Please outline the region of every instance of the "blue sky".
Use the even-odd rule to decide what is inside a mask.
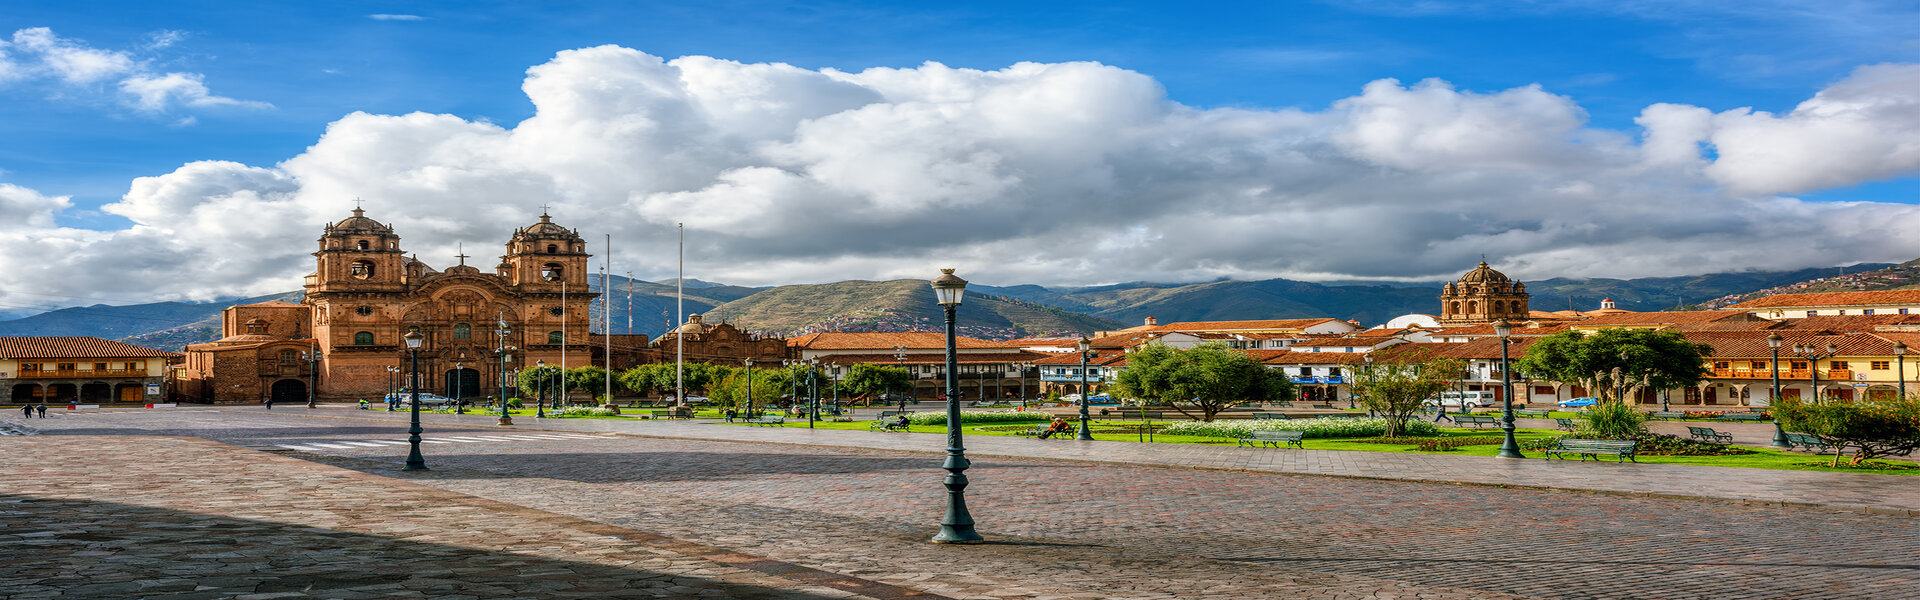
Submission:
[[[815,75],[858,74],[877,68],[916,70],[928,62],[991,73],[1018,63],[1095,63],[1146,78],[1176,107],[1227,118],[1240,109],[1279,119],[1348,112],[1371,83],[1391,78],[1408,91],[1431,78],[1445,83],[1438,102],[1481,101],[1523,109],[1551,102],[1572,122],[1564,136],[1583,149],[1637,145],[1649,132],[1639,122],[1651,105],[1683,105],[1718,114],[1747,107],[1781,116],[1869,65],[1920,63],[1920,7],[1910,2],[1471,2],[1411,1],[1215,3],[1199,8],[1160,2],[979,2],[929,8],[916,3],[608,2],[24,2],[0,8],[0,39],[17,63],[32,57],[21,33],[44,27],[43,47],[92,52],[122,62],[91,81],[43,69],[0,81],[0,182],[66,202],[49,215],[56,227],[116,234],[144,221],[101,206],[122,201],[135,178],[164,176],[194,161],[229,161],[265,170],[304,154],[351,112],[391,115],[425,112],[511,129],[537,112],[523,85],[530,68],[553,63],[560,52],[610,44],[667,60],[696,55],[751,65],[783,63]],[[1446,273],[1456,259],[1478,253],[1464,243],[1413,269],[1391,254],[1350,261],[1249,262],[1195,255],[1157,262],[1141,254],[1062,283],[1215,277],[1410,278]],[[897,244],[838,251],[748,235],[714,241],[714,254],[740,266],[701,277],[755,283],[890,276],[917,268],[876,259],[899,251]],[[1673,189],[1720,188],[1716,201],[1911,204],[1920,199],[1920,177],[1908,162],[1843,173],[1811,173],[1795,181],[1746,184],[1708,167],[1711,181],[1649,183]],[[1545,276],[1569,270],[1551,247],[1597,243],[1577,227],[1462,212],[1459,233],[1516,259],[1520,271]],[[1156,229],[1164,218],[1146,210],[1097,234],[1077,231],[1053,234],[1122,252],[1174,234]],[[1305,187],[1255,203],[1267,207],[1309,201],[1362,204],[1368,194],[1436,185],[1397,178],[1368,192]],[[1651,257],[1578,274],[1626,276],[1697,272],[1744,263],[1727,254],[1695,265],[1658,265]],[[1035,227],[1012,227],[995,235],[959,235],[948,247],[985,265],[1005,263],[983,247],[1038,235]],[[1359,151],[1355,160],[1412,172],[1507,164],[1437,161]],[[721,179],[648,190],[648,194],[704,193],[688,201],[710,210],[753,195],[713,192]],[[1875,246],[1820,255],[1813,262],[1909,259],[1908,247]],[[183,73],[190,82],[142,104],[125,81]],[[994,272],[1008,283],[1092,265],[1082,257]],[[642,206],[637,216],[652,227],[612,232],[654,237],[680,218]],[[1909,94],[1916,87],[1905,72],[1879,76],[1871,93]],[[1645,187],[1584,194],[1589,202],[1625,202],[1648,194]],[[289,192],[324,216],[340,209],[342,198],[321,199],[310,191]],[[413,236],[435,249],[461,241],[457,227]],[[581,201],[573,220],[582,223],[622,203]],[[1571,190],[1594,180],[1588,174],[1562,177],[1544,189]],[[253,287],[236,281],[185,294],[193,297]],[[245,271],[285,279],[293,262]],[[891,222],[879,217],[847,231],[859,237]],[[793,270],[815,260],[838,264],[834,273]],[[1756,257],[1754,267],[1813,266]],[[1333,125],[1304,125],[1292,134],[1310,138]],[[822,170],[769,160],[765,164],[815,175]],[[748,149],[800,138],[790,129]],[[1701,160],[1715,161],[1722,145],[1702,143]],[[1495,97],[1533,85],[1540,97]],[[1139,199],[1140,205],[1186,201],[1166,196]],[[591,195],[556,184],[557,196]],[[319,177],[290,169],[302,186]],[[855,82],[888,96],[880,82]],[[1719,225],[1678,223],[1681,231]],[[879,192],[859,198],[885,205]]]

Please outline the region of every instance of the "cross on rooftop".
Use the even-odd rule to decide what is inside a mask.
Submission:
[[[456,258],[459,259],[459,264],[464,266],[466,258],[470,257],[464,254],[463,248],[463,244],[457,243],[457,251]]]

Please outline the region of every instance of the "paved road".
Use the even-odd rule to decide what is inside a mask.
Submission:
[[[687,429],[792,442],[821,433],[674,423],[543,422],[539,432],[437,424],[427,433],[430,474],[403,474],[394,470],[405,455],[403,428],[383,415],[325,408],[319,411],[103,412],[30,422],[50,434],[175,434],[222,440],[335,467],[403,479],[446,490],[884,584],[960,597],[1272,597],[1803,598],[1920,598],[1920,519],[1555,491],[1193,469],[1174,469],[992,456],[976,459],[969,499],[992,546],[959,548],[926,545],[941,509],[936,455],[890,449],[608,435],[563,429],[642,427],[653,434]],[[934,436],[861,436],[912,444]],[[984,446],[998,438],[968,438]]]

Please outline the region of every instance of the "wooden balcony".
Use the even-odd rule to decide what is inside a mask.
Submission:
[[[1751,379],[1770,380],[1773,376],[1773,371],[1769,369],[1711,369],[1711,377],[1717,379]],[[1810,372],[1805,369],[1783,369],[1779,371],[1779,375],[1782,380],[1803,380],[1810,378]],[[1843,375],[1847,371],[1840,371]]]
[[[22,379],[49,379],[72,378],[123,378],[132,377],[141,378],[150,376],[143,368],[142,370],[83,370],[26,371],[19,373],[18,377]]]

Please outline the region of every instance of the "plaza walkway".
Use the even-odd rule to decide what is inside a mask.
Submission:
[[[1525,460],[1429,454],[1249,448],[1226,445],[1146,444],[1114,441],[1040,440],[1026,438],[976,435],[965,438],[968,455],[1017,457],[1086,462],[1346,477],[1433,483],[1449,483],[1570,490],[1623,495],[1693,499],[1744,504],[1812,507],[1828,510],[1920,517],[1920,478],[1908,476],[1584,461],[1542,460],[1537,452]],[[674,438],[772,443],[944,453],[944,436],[841,430],[737,426],[705,421],[638,421],[591,419],[516,419],[515,429],[604,432]],[[1733,430],[1740,442],[1761,445],[1771,436],[1771,425],[1715,424],[1721,430]],[[494,428],[493,418],[483,415],[426,414],[423,422]],[[318,417],[405,420],[405,412],[321,410]],[[1523,427],[1551,428],[1550,421],[1522,422]],[[1655,430],[1683,426],[1655,422]]]

